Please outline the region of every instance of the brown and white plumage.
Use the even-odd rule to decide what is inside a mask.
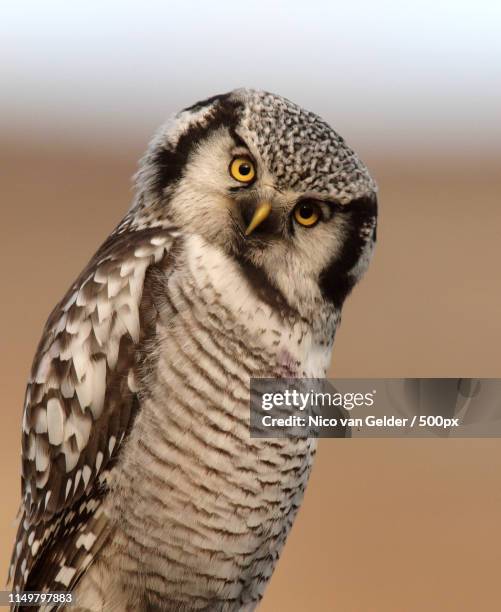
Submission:
[[[20,590],[75,590],[78,607],[90,610],[250,610],[255,607],[272,572],[302,498],[315,450],[314,440],[257,440],[249,437],[248,389],[250,377],[323,376],[327,368],[343,301],[368,264],[375,236],[376,210],[374,183],[362,163],[338,135],[316,116],[273,94],[241,90],[197,104],[182,112],[153,141],[138,174],[138,194],[131,209],[49,317],[33,365],[23,416],[23,511],[11,568],[14,587]],[[252,183],[238,182],[227,171],[234,158],[250,160],[257,174]],[[320,219],[311,229],[294,223],[294,209],[305,202],[319,211]],[[245,231],[262,200],[267,202],[266,216],[248,236]]]

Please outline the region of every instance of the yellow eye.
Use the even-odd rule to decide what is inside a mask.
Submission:
[[[229,169],[230,175],[235,179],[240,182],[245,183],[250,183],[255,177],[255,168],[253,162],[246,158],[242,157],[237,157],[232,160]]]
[[[294,212],[294,217],[297,222],[301,225],[306,227],[310,227],[316,224],[321,217],[321,211],[319,207],[316,203],[308,201],[304,201],[296,205]]]

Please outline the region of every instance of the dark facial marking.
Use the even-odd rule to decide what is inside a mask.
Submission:
[[[238,146],[246,149],[249,150],[249,148],[247,144],[243,139],[236,131],[235,127],[234,125],[230,127],[230,134],[234,141],[236,146]]]
[[[192,125],[179,139],[174,148],[169,148],[169,145],[154,152],[151,163],[156,167],[157,171],[153,187],[154,192],[160,195],[166,187],[180,180],[190,153],[194,145],[198,144],[209,137],[211,133],[223,126],[234,126],[238,120],[238,113],[243,104],[230,99],[229,95],[220,95],[196,104],[188,109],[195,111],[214,103],[213,109],[208,117],[204,117],[201,121]]]
[[[194,104],[190,106],[185,108],[182,112],[187,111],[192,112],[196,112],[211,105],[217,101],[224,100],[228,98],[228,94],[217,94],[206,99],[199,101]]]
[[[246,259],[240,256],[237,259],[248,285],[252,291],[260,301],[264,302],[270,306],[283,317],[287,317],[291,322],[300,317],[299,313],[288,302],[283,294],[269,279],[264,270],[257,267]]]
[[[375,227],[371,236],[361,236],[361,228],[367,223],[376,218],[377,212],[377,200],[375,195],[360,198],[344,206],[338,205],[336,214],[345,215],[347,219],[346,232],[341,252],[324,270],[320,276],[320,287],[324,297],[334,303],[335,307],[340,308],[356,282],[351,273],[352,270],[357,263],[364,247],[368,241],[375,241],[376,237]]]

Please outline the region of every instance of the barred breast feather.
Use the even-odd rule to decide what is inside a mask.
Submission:
[[[173,229],[147,229],[116,232],[98,253],[50,317],[37,353],[27,394],[23,424],[23,512],[11,569],[15,589],[21,590],[75,590],[83,610],[135,609],[224,610],[254,609],[270,577],[301,500],[316,447],[309,440],[258,440],[249,438],[248,420],[249,382],[250,376],[322,375],[331,347],[323,349],[322,365],[307,365],[313,342],[300,318],[292,324],[293,313],[276,311],[259,299],[237,263],[195,236],[181,236]]]

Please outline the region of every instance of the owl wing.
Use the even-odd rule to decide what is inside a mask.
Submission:
[[[140,344],[154,332],[155,313],[144,286],[148,270],[171,253],[177,237],[174,227],[134,230],[120,225],[99,250],[64,298],[49,317],[35,357],[25,399],[22,438],[22,495],[21,518],[9,576],[15,590],[43,590],[59,583],[61,590],[68,590],[85,570],[106,537],[105,518],[100,513],[101,502],[106,494],[106,479],[138,408],[135,374],[141,360]]]

